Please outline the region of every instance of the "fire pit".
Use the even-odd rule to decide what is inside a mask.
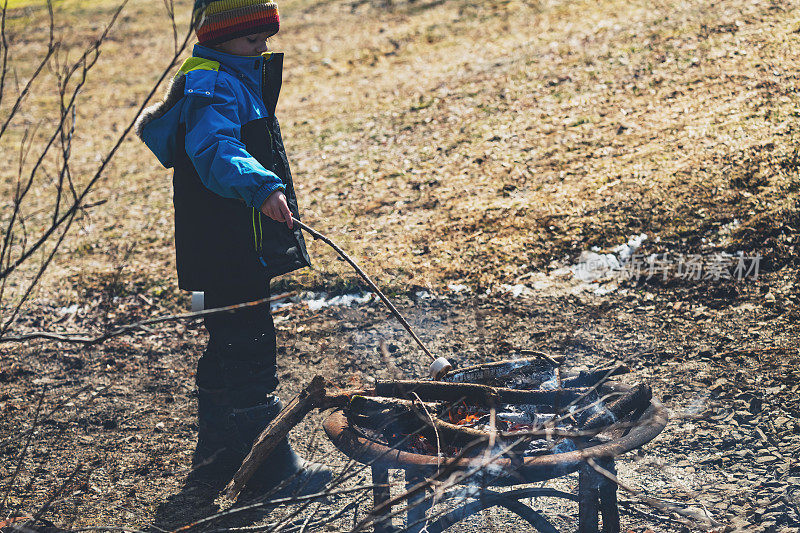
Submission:
[[[615,484],[600,472],[615,473],[614,457],[644,445],[660,433],[666,425],[667,413],[646,385],[627,385],[610,378],[628,371],[623,367],[585,371],[569,376],[560,369],[564,359],[529,353],[531,357],[485,364],[453,371],[441,381],[377,381],[373,395],[354,395],[347,407],[333,411],[324,422],[324,429],[336,447],[353,460],[370,465],[375,485],[388,484],[388,469],[404,469],[407,488],[418,487],[409,494],[406,526],[403,530],[437,532],[485,508],[500,505],[519,515],[539,531],[557,531],[543,515],[519,501],[524,498],[543,497],[564,498],[579,502],[579,532],[597,531],[601,515],[603,531],[616,532],[620,530]],[[480,484],[473,501],[426,523],[424,481],[443,473],[470,475],[461,481]],[[578,495],[547,488],[521,488],[503,492],[492,491],[488,487],[517,486],[559,477],[579,471]],[[387,486],[375,488],[373,520],[376,531],[392,531],[391,514],[392,501]]]

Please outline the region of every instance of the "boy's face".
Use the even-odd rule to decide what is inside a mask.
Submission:
[[[257,33],[234,39],[221,43],[215,46],[216,49],[222,52],[234,55],[245,56],[256,56],[260,55],[268,50],[267,43],[267,39],[272,35],[269,33]]]

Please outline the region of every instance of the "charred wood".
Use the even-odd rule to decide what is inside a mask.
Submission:
[[[590,371],[581,371],[575,376],[568,377],[563,380],[563,385],[565,388],[580,387],[592,387],[597,385],[610,377],[626,374],[631,371],[629,367],[625,365],[619,365],[617,367]]]
[[[521,359],[497,361],[453,370],[441,380],[452,383],[476,383],[489,384],[497,386],[505,383],[510,379],[520,376],[529,376],[546,372],[551,372],[553,368],[564,362],[564,357],[555,358],[542,353],[540,356]]]
[[[424,431],[427,427],[432,425],[426,411],[434,416],[442,410],[443,404],[430,402],[415,402],[408,400],[393,398],[373,397],[357,395],[352,397],[347,414],[351,423],[383,433],[390,441],[401,435],[406,435]]]
[[[644,407],[648,406],[652,397],[652,390],[648,385],[640,384],[625,392],[617,399],[608,403],[604,408],[587,419],[581,426],[585,429],[594,429],[617,422],[629,414]]]
[[[531,405],[541,406],[541,412],[550,412],[555,407],[564,406],[570,403],[583,399],[590,389],[586,388],[571,388],[547,390],[524,390],[492,387],[484,385],[468,383],[453,383],[407,380],[376,381],[375,390],[377,395],[391,397],[411,398],[418,397],[424,401],[443,401],[453,403],[463,401],[471,404],[491,407],[502,404]]]

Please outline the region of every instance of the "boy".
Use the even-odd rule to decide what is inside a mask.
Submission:
[[[261,0],[195,0],[194,23],[199,43],[173,80],[163,102],[146,109],[136,124],[136,132],[166,168],[174,168],[175,245],[179,288],[205,292],[205,308],[215,308],[269,297],[269,278],[311,265],[300,228],[292,226],[292,216],[299,218],[297,201],[275,111],[280,88],[283,54],[267,53],[267,39],[279,31],[279,18],[276,4]],[[275,331],[268,303],[234,312],[208,316],[204,321],[210,341],[198,364],[196,379],[198,390],[198,443],[192,463],[222,484],[232,476],[260,432],[281,410],[281,402],[273,393],[277,385]],[[299,474],[303,481],[318,486],[330,480],[330,470],[297,457],[285,440],[270,457],[269,465],[253,479],[266,489]]]

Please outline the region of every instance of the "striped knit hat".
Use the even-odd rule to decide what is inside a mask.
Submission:
[[[195,29],[200,45],[212,46],[236,38],[252,34],[265,32],[274,35],[279,31],[279,17],[277,4],[267,0],[196,0],[193,15],[195,23]]]

